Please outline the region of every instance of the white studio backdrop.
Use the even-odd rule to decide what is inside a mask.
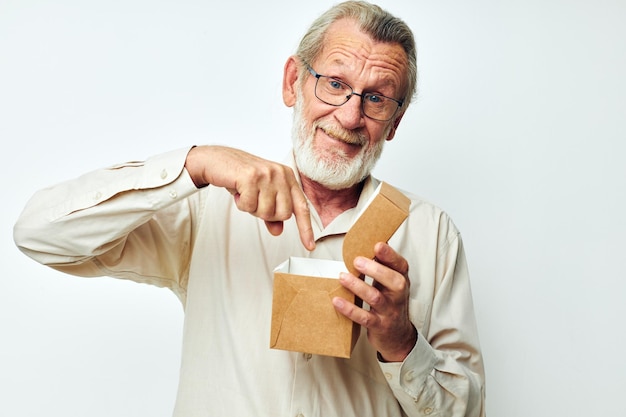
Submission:
[[[464,236],[487,371],[488,415],[495,417],[625,415],[626,360],[623,354],[626,282],[623,264],[626,202],[626,171],[624,164],[626,129],[626,28],[626,1],[381,0],[379,4],[406,20],[417,34],[421,90],[376,170],[377,176],[439,204],[451,214]],[[171,416],[177,383],[183,313],[178,300],[166,290],[110,279],[82,279],[64,275],[30,261],[13,246],[11,229],[25,202],[35,190],[93,169],[193,144],[218,143],[237,147],[280,161],[289,149],[291,112],[282,105],[280,90],[283,64],[310,22],[335,1],[303,1],[95,0],[1,0],[0,5],[0,135],[2,146],[2,184],[0,312],[0,415],[13,417],[50,416]]]

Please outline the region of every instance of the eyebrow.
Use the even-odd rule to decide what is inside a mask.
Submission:
[[[399,88],[395,82],[389,77],[385,77],[377,82],[376,87],[367,87],[362,90],[361,93],[374,93],[381,94],[387,97],[393,97],[400,94],[398,90]],[[352,82],[348,82],[343,75],[333,75],[326,73],[320,74],[344,82],[354,89]],[[382,92],[382,90],[388,88],[393,91]]]

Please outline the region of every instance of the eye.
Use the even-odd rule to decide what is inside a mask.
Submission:
[[[340,81],[332,79],[331,80],[330,78],[328,83],[330,88],[340,90],[344,88],[344,85]]]
[[[382,96],[374,94],[368,94],[366,97],[369,102],[373,104],[382,104],[385,100],[386,99]]]

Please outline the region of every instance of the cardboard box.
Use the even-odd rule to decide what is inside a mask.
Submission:
[[[339,273],[346,270],[356,276],[360,274],[353,268],[353,261],[358,255],[374,259],[374,244],[388,241],[408,215],[410,203],[408,198],[387,183],[381,182],[363,211],[359,215],[345,236],[343,244],[343,262],[328,260],[292,257],[274,269],[274,280],[270,348],[340,357],[349,358],[359,336],[360,326],[335,311],[332,301],[332,297],[339,296],[353,303],[359,302],[352,293],[344,288],[338,281]]]

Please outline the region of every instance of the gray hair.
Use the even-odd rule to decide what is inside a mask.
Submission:
[[[363,1],[347,1],[334,6],[314,21],[302,39],[296,52],[297,57],[302,61],[309,64],[313,62],[322,51],[327,30],[333,23],[342,19],[350,19],[355,21],[361,30],[375,40],[380,42],[400,44],[406,53],[408,60],[408,65],[406,77],[406,89],[403,99],[407,107],[416,92],[417,86],[417,76],[416,47],[412,31],[405,22],[376,5]],[[305,79],[308,73],[306,68],[300,68],[301,79]]]

